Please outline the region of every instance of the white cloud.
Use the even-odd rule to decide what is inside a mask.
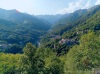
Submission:
[[[78,0],[77,2],[73,2],[69,3],[67,8],[64,8],[60,10],[58,10],[57,14],[62,14],[75,12],[73,11],[80,9],[85,9],[90,7],[91,5],[91,0],[86,1],[88,0]]]
[[[100,4],[100,0],[98,0],[95,2],[95,6],[96,5]]]
[[[86,9],[90,7],[91,5],[91,0],[89,0],[85,5],[83,8]]]

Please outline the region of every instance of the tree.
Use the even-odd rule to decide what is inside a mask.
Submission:
[[[19,70],[20,66],[19,62],[21,55],[22,54],[10,54],[0,53],[0,74],[20,74],[20,68]]]
[[[48,73],[55,74],[64,74],[64,64],[60,59],[56,58],[51,60],[51,64],[49,66],[50,69],[49,70],[50,72]]]
[[[67,53],[66,67],[66,71],[78,71],[79,70],[84,71],[89,70],[90,71],[94,68],[99,68],[100,66],[100,61],[99,63],[100,59],[100,37],[98,37],[92,32],[91,32],[87,34],[82,36],[80,40],[80,44],[79,45],[75,45],[72,49],[71,48],[68,54]]]
[[[43,72],[44,66],[44,61],[35,55],[36,53],[36,47],[30,43],[28,43],[24,48],[23,50],[24,54],[21,60],[22,67],[22,71],[23,73],[32,74],[38,74],[42,72]]]

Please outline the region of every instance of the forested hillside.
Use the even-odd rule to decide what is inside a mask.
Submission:
[[[45,23],[34,16],[28,14],[22,13],[16,10],[8,10],[0,9],[0,19],[4,19],[15,23],[19,25],[21,25],[21,27],[27,28],[31,29],[30,28],[32,29],[39,30],[48,30],[50,28],[50,24]]]
[[[82,36],[80,40],[80,44],[78,45],[73,46],[68,53],[62,56],[57,56],[55,52],[48,48],[37,48],[30,43],[29,43],[24,47],[23,52],[25,53],[21,54],[15,54],[17,55],[11,54],[7,54],[1,53],[0,56],[0,73],[5,74],[22,74],[20,73],[27,74],[41,74],[39,73],[46,74],[79,74],[77,73],[82,74],[90,74],[94,73],[94,71],[99,69],[100,67],[100,49],[99,51],[100,45],[100,37],[94,33],[93,32],[89,32],[89,33]]]
[[[57,19],[55,19],[54,21],[50,18],[46,20],[47,16],[43,17],[44,16],[38,16],[38,18],[32,15],[22,13],[15,10],[8,10],[0,9],[0,57],[0,73],[3,74],[92,74],[96,73],[98,74],[100,69],[100,5],[97,5],[93,7],[88,9],[84,9],[78,10],[72,13],[63,15]],[[51,21],[53,24],[52,28],[51,26]],[[57,22],[53,23],[56,20]],[[49,19],[51,19],[50,21],[49,23]],[[55,18],[57,17],[56,15]]]
[[[37,43],[40,39],[41,36],[45,34],[50,27],[50,24],[41,20],[40,20],[37,18],[33,16],[28,14],[22,13],[16,10],[8,10],[0,9],[0,51],[5,51],[6,48],[6,50],[11,49],[7,47],[11,47],[15,45],[13,44],[16,44],[20,46],[21,47],[25,46],[26,43],[30,42],[36,45],[37,45]],[[20,48],[18,47],[17,47],[18,49]],[[15,48],[16,50],[16,47]]]
[[[78,25],[79,24],[83,23],[89,18],[95,14],[96,12],[100,10],[100,5],[99,5],[92,7],[88,9],[78,10],[74,12],[65,18],[63,18],[56,23],[55,26],[55,28],[54,26],[52,30],[54,31],[51,31],[55,34],[57,34],[61,35],[66,31],[73,28],[73,27]]]
[[[64,26],[62,27],[64,28],[57,26],[60,27],[56,29],[58,30],[54,29],[41,39],[41,43],[43,44],[44,48],[45,46],[51,48],[59,55],[67,53],[68,50],[74,45],[79,44],[79,40],[82,35],[86,34],[90,31],[97,32],[95,33],[99,32],[100,28],[100,20],[99,22],[100,17],[99,19],[100,13],[100,6],[98,6],[100,5],[96,6],[91,9],[91,8],[87,10],[91,10],[79,18],[75,20],[70,22]]]

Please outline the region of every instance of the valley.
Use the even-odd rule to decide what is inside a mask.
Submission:
[[[100,68],[100,5],[96,5],[92,7],[87,9],[81,9],[74,11],[76,12],[66,14],[50,15],[32,15],[25,13],[20,12],[17,10],[11,10],[1,9],[0,7],[0,74],[93,74],[95,70],[99,70]]]

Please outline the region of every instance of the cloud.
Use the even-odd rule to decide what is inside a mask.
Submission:
[[[89,0],[85,5],[83,8],[84,9],[86,9],[90,7],[91,5],[91,0]]]
[[[95,6],[96,5],[100,4],[100,0],[98,0],[95,2]]]
[[[90,7],[91,5],[91,0],[86,1],[88,0],[78,0],[77,2],[73,2],[69,3],[67,8],[65,8],[58,10],[57,14],[61,14],[70,13],[74,12],[75,10],[82,9],[86,9]]]

